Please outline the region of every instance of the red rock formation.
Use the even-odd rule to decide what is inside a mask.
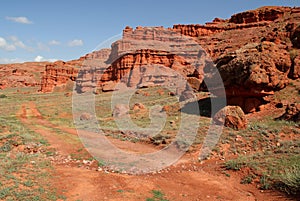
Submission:
[[[80,62],[78,61],[64,62],[62,61],[59,61],[46,65],[44,74],[41,83],[41,91],[44,92],[52,92],[56,86],[62,87],[67,85],[68,81],[75,81],[78,73],[79,67]]]
[[[55,88],[55,86],[59,90],[64,90],[69,87],[69,88],[73,86],[66,86],[71,83],[69,82],[74,82],[78,77],[78,72],[79,70],[85,62],[87,60],[94,61],[92,62],[97,63],[98,59],[100,59],[107,58],[110,53],[110,49],[103,49],[103,50],[90,53],[82,57],[77,60],[68,61],[68,62],[59,61],[46,65],[43,77],[42,78],[40,91],[43,92],[52,92]],[[92,63],[89,64],[92,65]],[[88,75],[88,73],[85,74]]]
[[[9,64],[4,64],[0,65],[0,89],[15,87],[25,87],[29,86],[30,87],[39,86],[42,73],[43,73],[45,65],[49,64],[47,63],[49,62],[27,62],[23,63]]]
[[[241,24],[246,23],[246,24],[251,23],[255,23],[263,21],[274,21],[279,18],[281,18],[284,14],[285,12],[289,12],[291,9],[288,7],[277,7],[273,6],[275,7],[263,7],[259,9],[255,10],[248,11],[240,13],[234,15],[230,18],[229,22],[237,24]]]
[[[262,102],[262,97],[284,88],[288,82],[288,77],[296,79],[300,76],[299,47],[300,8],[278,7],[263,7],[256,10],[248,11],[233,15],[229,20],[217,19],[204,25],[175,25],[171,28],[166,29],[162,27],[149,28],[138,27],[134,29],[126,27],[123,32],[123,39],[112,44],[112,50],[97,51],[81,58],[81,68],[77,80],[77,89],[82,92],[97,87],[105,91],[113,90],[116,82],[122,81],[128,86],[148,85],[160,83],[159,79],[165,79],[168,73],[164,71],[160,72],[163,76],[150,80],[150,74],[154,72],[149,66],[156,66],[160,65],[180,72],[192,85],[194,89],[206,89],[199,87],[203,80],[203,69],[206,65],[206,74],[213,76],[209,67],[215,68],[212,64],[207,65],[203,63],[193,71],[189,60],[196,56],[192,52],[187,54],[188,50],[194,48],[192,42],[181,47],[187,57],[182,58],[179,51],[174,53],[169,49],[162,49],[153,42],[152,46],[147,45],[143,47],[141,41],[155,41],[167,44],[178,41],[177,33],[190,36],[205,50],[217,65],[223,79],[229,103],[241,106],[247,112],[254,112]],[[64,85],[69,80],[75,79],[77,71],[71,71],[72,64],[67,62],[63,64],[55,64],[47,66],[42,85],[42,91],[52,91],[55,86]],[[58,68],[71,68],[65,72]]]
[[[82,92],[88,90],[97,86],[104,91],[110,91],[114,89],[114,83],[121,82],[130,87],[140,87],[153,86],[159,84],[164,84],[173,82],[178,79],[178,75],[175,75],[172,71],[168,71],[168,68],[172,69],[177,72],[186,77],[194,73],[194,68],[190,65],[180,56],[163,51],[158,51],[145,49],[143,50],[139,50],[132,52],[126,54],[114,61],[110,66],[102,68],[98,66],[96,68],[88,66],[81,69],[79,76],[79,80],[77,80],[77,89]]]
[[[204,25],[198,25],[200,24],[192,25],[182,25],[178,24],[180,25],[174,25],[173,28],[176,31],[181,33],[181,34],[193,37],[206,36],[225,31],[225,29],[213,24],[208,26]]]

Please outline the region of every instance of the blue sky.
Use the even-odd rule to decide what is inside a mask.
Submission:
[[[235,13],[268,5],[300,6],[300,0],[294,0],[215,0],[203,1],[197,0],[189,1],[153,0],[149,1],[135,0],[122,1],[70,0],[54,0],[50,1],[30,0],[23,1],[17,0],[2,0],[0,10],[0,63],[5,63],[31,61],[56,60],[54,59],[67,60],[76,59],[85,54],[92,51],[102,42],[116,35],[121,33],[124,27],[128,25],[132,27],[141,26],[157,26],[172,27],[173,24],[203,24],[206,22],[212,21],[215,17],[228,18]]]

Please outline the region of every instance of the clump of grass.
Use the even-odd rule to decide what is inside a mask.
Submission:
[[[260,178],[260,182],[261,186],[260,187],[261,190],[267,190],[271,188],[271,183],[269,178],[270,177],[265,174],[263,174]]]
[[[243,178],[242,179],[240,183],[243,184],[248,184],[252,183],[253,179],[257,177],[256,176],[252,174],[250,174],[248,175]]]
[[[6,98],[8,97],[4,94],[0,94],[0,98]]]
[[[300,161],[298,161],[298,163],[293,165],[289,168],[285,170],[284,174],[281,175],[280,181],[277,186],[278,186],[279,189],[289,194],[293,194],[296,195],[296,194],[300,195]]]
[[[246,167],[246,158],[244,157],[239,157],[236,159],[229,160],[225,162],[224,167],[228,170],[233,170],[237,171],[244,167],[245,165]]]
[[[152,198],[147,198],[146,201],[169,201],[165,198],[165,194],[159,190],[152,190],[152,194],[153,194]]]

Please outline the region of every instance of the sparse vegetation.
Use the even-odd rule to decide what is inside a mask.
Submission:
[[[153,196],[151,198],[147,198],[146,201],[167,201],[169,200],[165,198],[165,194],[159,190],[152,190],[152,192]]]
[[[296,163],[292,165],[285,170],[283,174],[280,175],[279,180],[279,181],[276,186],[277,186],[277,188],[289,194],[300,195],[300,162],[299,160],[294,162]]]
[[[8,97],[4,94],[0,94],[0,98],[6,98]]]
[[[52,168],[50,163],[42,152],[47,152],[47,141],[33,131],[24,126],[22,122],[16,117],[16,114],[20,108],[19,94],[11,94],[9,99],[2,97],[0,101],[0,112],[1,110],[0,119],[0,176],[1,180],[0,187],[0,200],[57,200],[59,197],[56,192],[55,187],[51,186],[48,180],[51,176]],[[26,101],[27,97],[23,96],[23,101]]]
[[[252,174],[250,174],[242,178],[241,182],[239,183],[244,184],[248,184],[252,183],[253,179],[257,177],[256,176]]]

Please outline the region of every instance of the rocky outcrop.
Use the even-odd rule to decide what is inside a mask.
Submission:
[[[292,121],[296,122],[300,122],[300,104],[298,103],[294,104],[288,104],[286,108],[285,113],[280,117],[277,119],[284,120]]]
[[[272,94],[276,91],[283,89],[289,82],[288,78],[297,79],[299,76],[300,68],[298,56],[300,52],[296,44],[297,36],[297,28],[300,22],[300,8],[274,7],[264,7],[257,10],[244,12],[233,16],[227,22],[228,30],[208,36],[198,37],[197,39],[199,43],[209,54],[212,58],[224,81],[228,104],[233,105],[238,105],[246,112],[253,112],[259,109],[259,106],[264,103],[263,97]],[[208,74],[213,70],[210,69],[204,69]],[[214,76],[210,75],[212,81]],[[214,66],[207,66],[213,69]]]
[[[237,24],[244,24],[255,23],[263,21],[275,21],[275,20],[280,18],[283,17],[284,13],[290,11],[290,8],[286,7],[262,7],[262,8],[255,10],[248,11],[236,14],[232,16],[229,20],[229,22]]]
[[[225,19],[216,18],[211,22],[207,23],[204,25],[197,24],[195,25],[185,25],[179,24],[173,26],[173,30],[177,31],[184,35],[195,37],[207,36],[212,35],[226,31],[234,30],[251,28],[256,27],[262,27],[266,26],[271,22],[283,17],[285,13],[291,12],[291,8],[287,7],[263,7],[258,9],[244,12],[233,15],[230,19],[224,20]]]
[[[56,88],[54,87],[59,87],[62,89],[56,89],[59,90],[64,90],[62,91],[68,90],[72,90],[72,83],[75,81],[78,73],[80,62],[81,61],[72,61],[68,62],[59,61],[46,65],[43,77],[42,78],[41,85],[41,89],[39,89],[43,92],[51,92]],[[71,86],[67,86],[67,84],[71,85]]]
[[[289,82],[287,74],[291,65],[289,54],[286,50],[280,48],[274,43],[264,41],[266,42],[249,44],[231,53],[223,55],[216,60],[216,66],[222,77],[228,101],[228,104],[238,105],[242,107],[245,112],[253,112],[262,102],[261,98],[267,95],[273,94],[276,91],[283,89]],[[213,83],[213,76],[211,81]]]
[[[174,82],[179,76],[169,72],[173,71],[177,72],[189,82],[191,87],[187,90],[207,90],[206,85],[203,81],[205,76],[205,82],[213,81],[215,69],[218,69],[224,81],[228,104],[238,105],[246,112],[255,112],[263,102],[264,97],[284,88],[288,83],[288,78],[298,79],[300,75],[299,46],[300,8],[278,7],[263,7],[258,9],[235,14],[229,19],[222,19],[216,18],[213,22],[202,25],[175,25],[171,28],[155,27],[138,27],[134,29],[128,26],[124,30],[122,39],[112,44],[111,49],[100,50],[85,56],[76,61],[63,63],[59,63],[48,65],[42,81],[41,91],[47,92],[53,90],[55,86],[65,85],[70,80],[76,79],[76,90],[81,93],[90,90],[115,91],[116,83],[120,82],[129,87],[145,87]],[[194,43],[190,41],[180,47],[175,43],[183,39],[178,34],[189,36]],[[218,85],[210,91],[218,96]],[[80,70],[71,70],[72,65],[80,65]],[[198,43],[203,49],[197,52],[193,50],[197,48]],[[183,93],[188,97],[188,91]],[[191,62],[196,59],[199,63]],[[211,56],[211,61],[207,56]]]
[[[53,92],[53,90],[63,91],[68,90],[73,90],[73,84],[75,80],[79,79],[83,80],[87,80],[87,78],[82,78],[78,74],[83,65],[85,65],[87,60],[94,62],[88,64],[93,65],[95,62],[97,65],[98,60],[102,60],[103,58],[107,58],[110,53],[110,49],[101,49],[103,50],[93,52],[81,57],[77,60],[67,61],[69,62],[59,61],[47,64],[45,67],[44,73],[42,77],[40,92]],[[85,76],[90,76],[91,71],[89,68],[89,72],[85,73]]]
[[[26,63],[8,64],[4,64],[0,65],[0,89],[15,87],[35,87],[40,86],[40,82],[45,66],[49,63],[47,62],[24,62]]]
[[[189,38],[185,39],[179,34],[170,30],[162,28],[137,28],[135,31],[127,26],[123,33],[122,39],[112,44],[111,53],[106,58],[92,59],[86,59],[79,73],[76,83],[76,90],[81,93],[97,88],[103,91],[110,91],[115,89],[115,84],[120,82],[128,87],[133,87],[138,88],[159,85],[174,85],[179,81],[181,77],[185,78],[193,76],[201,79],[200,71],[204,68],[199,64],[195,73],[195,67],[190,64],[189,60],[193,60],[202,53],[194,46],[199,46],[196,42]],[[197,91],[200,85],[193,84]],[[180,40],[180,45],[177,44]]]

